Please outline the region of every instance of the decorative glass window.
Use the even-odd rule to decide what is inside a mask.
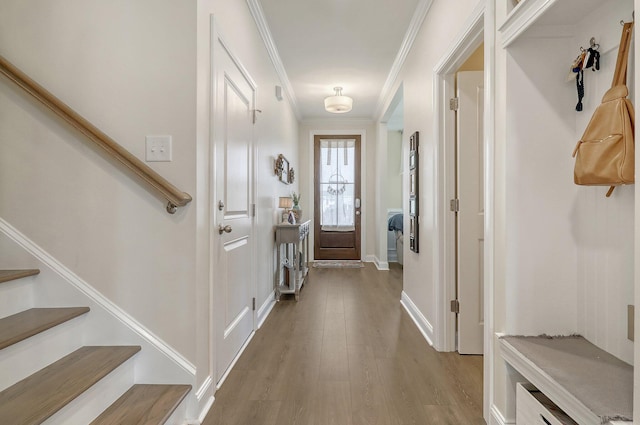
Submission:
[[[321,215],[320,219],[321,229],[325,231],[355,231],[355,139],[346,140],[322,139],[320,143],[320,153],[321,157],[319,181]]]

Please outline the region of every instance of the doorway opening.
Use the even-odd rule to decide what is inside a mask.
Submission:
[[[476,124],[474,146],[477,171],[471,171],[475,176],[459,178],[459,170],[468,166],[460,163],[458,152],[469,148],[461,145],[458,150],[458,128],[455,109],[461,102],[457,97],[456,74],[475,59],[485,72],[482,84],[489,94],[494,80],[494,53],[490,48],[483,52],[481,46],[486,41],[488,46],[494,44],[494,34],[484,32],[485,22],[492,28],[495,11],[480,2],[471,14],[461,33],[449,51],[435,68],[434,86],[435,90],[434,109],[436,113],[435,125],[439,151],[438,160],[441,166],[437,213],[439,226],[442,230],[438,242],[438,267],[439,283],[436,288],[437,308],[437,328],[434,346],[441,351],[457,351],[459,342],[458,323],[459,311],[463,311],[471,304],[478,308],[477,312],[472,314],[477,324],[481,324],[480,339],[482,343],[484,385],[484,416],[489,419],[493,379],[492,291],[493,261],[493,210],[491,201],[493,194],[493,162],[494,100],[489,96],[484,97],[477,85],[474,104],[486,105],[483,118],[475,117]],[[458,298],[458,272],[468,264],[458,251],[471,244],[460,239],[464,234],[476,237],[475,288],[473,299],[463,300]],[[483,211],[485,216],[475,217],[476,228],[480,228],[487,235],[476,235],[458,227],[458,212],[464,209]],[[464,190],[475,192],[477,201],[462,198]]]
[[[400,84],[378,126],[378,134],[377,149],[380,154],[377,159],[376,189],[377,199],[376,209],[377,213],[377,226],[376,267],[380,270],[394,270],[402,275],[404,260],[405,243],[404,230],[404,186],[405,146],[409,142],[404,140],[404,108],[403,85]]]
[[[385,198],[381,199],[386,215],[387,244],[386,248],[389,267],[396,265],[401,269],[403,265],[405,240],[404,233],[404,213],[403,206],[404,199],[403,180],[404,176],[403,169],[404,110],[401,97],[396,104],[390,109],[390,115],[386,123],[386,147],[381,147],[386,154],[384,162],[387,171],[383,177],[382,186],[379,195],[383,194]]]
[[[484,324],[484,276],[483,272],[484,258],[484,156],[483,152],[484,86],[484,47],[482,43],[455,74],[455,88],[456,96],[452,106],[456,124],[454,155],[455,159],[455,205],[452,212],[455,216],[455,250],[456,334],[456,349],[461,354],[483,354]]]

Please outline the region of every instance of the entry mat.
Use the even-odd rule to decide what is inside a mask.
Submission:
[[[313,268],[363,268],[364,266],[363,262],[358,260],[315,260],[313,264]]]

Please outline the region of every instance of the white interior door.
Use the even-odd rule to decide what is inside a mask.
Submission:
[[[254,330],[253,298],[256,292],[253,273],[254,262],[253,217],[252,211],[253,197],[252,180],[253,122],[255,86],[218,37],[214,44],[215,94],[214,115],[215,177],[216,181],[214,237],[217,242],[216,253],[218,257],[213,275],[216,290],[214,296],[217,300],[217,357],[217,381],[222,378]]]
[[[483,71],[466,71],[457,73],[457,95],[459,102],[457,117],[457,142],[458,162],[457,191],[460,205],[457,217],[458,253],[457,267],[459,312],[458,319],[458,351],[462,354],[483,354],[484,308],[483,304],[484,282],[484,197],[483,108],[484,100]]]

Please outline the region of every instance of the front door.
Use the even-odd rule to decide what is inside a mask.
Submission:
[[[484,293],[484,170],[483,139],[483,109],[484,95],[482,71],[466,71],[457,73],[457,96],[459,100],[459,108],[457,114],[457,171],[457,190],[460,206],[457,216],[457,231],[458,239],[457,266],[459,311],[458,320],[458,350],[460,354],[483,354],[484,311],[483,307]]]
[[[321,136],[314,136],[315,156],[315,204],[314,225],[315,231],[314,258],[320,260],[360,260],[360,228],[361,210],[360,187],[360,147],[361,137],[357,135]]]
[[[215,86],[214,127],[216,193],[214,209],[216,218],[213,233],[217,243],[215,267],[213,277],[216,283],[214,296],[217,300],[216,325],[217,334],[216,365],[217,381],[220,381],[254,330],[253,298],[256,291],[252,273],[254,264],[253,216],[252,211],[253,198],[252,173],[253,153],[253,123],[255,86],[217,36],[214,44]]]

